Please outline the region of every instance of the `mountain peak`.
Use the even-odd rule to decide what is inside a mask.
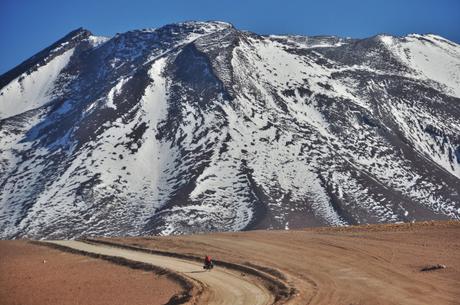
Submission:
[[[123,235],[164,234],[269,228],[286,229],[307,226],[377,223],[434,219],[460,219],[460,110],[457,106],[460,95],[460,49],[443,43],[435,35],[410,38],[380,35],[364,39],[344,39],[339,37],[277,36],[248,35],[221,21],[187,21],[144,32],[136,30],[120,34],[104,44],[105,38],[95,39],[87,29],[79,28],[17,68],[18,76],[0,91],[0,238],[22,237],[70,238],[85,235]]]
[[[2,75],[0,75],[0,88],[1,88],[14,79],[23,73],[36,68],[45,64],[49,60],[53,57],[58,55],[75,46],[75,45],[88,38],[91,37],[92,33],[84,28],[80,27],[70,32],[60,39],[48,47],[42,50],[36,54],[26,60],[16,67],[8,71]]]
[[[175,24],[180,25],[184,25],[203,26],[209,26],[209,25],[221,27],[223,28],[234,27],[232,23],[222,21],[214,20],[203,21],[191,20],[180,22]]]
[[[66,40],[73,39],[80,37],[84,37],[85,38],[91,36],[92,34],[90,31],[82,27],[76,28],[78,29],[73,30],[63,37],[62,40]]]
[[[88,38],[88,37],[92,36],[92,34],[89,30],[85,29],[82,27],[76,29],[71,31],[62,38],[57,41],[49,47],[46,49],[53,49],[58,47],[63,44],[74,41],[75,42],[81,41]]]

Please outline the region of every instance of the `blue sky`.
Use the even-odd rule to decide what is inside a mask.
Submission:
[[[262,34],[271,34],[334,35],[360,38],[382,33],[397,35],[404,35],[410,33],[435,33],[460,43],[460,0],[330,0],[303,1],[297,0],[271,1],[209,0],[163,0],[159,1],[85,0],[0,0],[0,74],[5,72],[78,27],[83,27],[98,35],[110,36],[118,32],[123,32],[133,29],[156,27],[170,23],[187,20],[219,20],[231,22],[238,28]]]

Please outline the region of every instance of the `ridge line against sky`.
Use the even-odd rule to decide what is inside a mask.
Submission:
[[[263,1],[223,0],[219,1],[203,0],[188,1],[184,0],[153,1],[149,0],[98,0],[63,1],[53,0],[21,0],[0,0],[0,40],[2,44],[0,56],[0,74],[4,73],[61,38],[74,29],[84,27],[96,35],[109,36],[135,29],[160,27],[167,24],[189,20],[218,20],[232,23],[236,28],[262,34],[288,34],[312,36],[317,35],[332,35],[344,37],[363,38],[383,33],[399,36],[415,33],[423,34],[430,33],[436,34],[458,43],[460,42],[460,0],[454,0],[353,0],[309,1],[293,0],[279,1],[267,0]]]

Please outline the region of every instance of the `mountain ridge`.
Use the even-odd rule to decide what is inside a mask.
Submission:
[[[460,46],[434,35],[395,37],[381,34],[367,39],[350,39],[337,37],[263,36],[237,29],[230,24],[219,22],[184,22],[155,29],[128,31],[108,39],[95,37],[88,30],[78,29],[75,44],[61,40],[51,46],[60,50],[41,66],[31,61],[29,74],[10,80],[9,71],[0,78],[0,118],[0,231],[3,237],[74,237],[85,235],[175,234],[193,232],[389,222],[452,218],[460,219],[460,113],[459,109],[460,85]]]

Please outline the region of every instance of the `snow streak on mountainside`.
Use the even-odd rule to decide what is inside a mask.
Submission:
[[[97,37],[80,28],[0,77],[0,236],[4,238],[27,237],[59,238],[98,235],[174,234],[192,232],[391,222],[433,219],[460,219],[460,46],[436,35],[411,35],[401,38],[384,35],[359,40],[334,37],[262,36],[239,30],[224,22],[188,22],[118,34],[112,38]]]

